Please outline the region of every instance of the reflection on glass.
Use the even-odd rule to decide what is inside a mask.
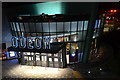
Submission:
[[[82,40],[85,35],[88,25],[88,21],[74,21],[70,22],[39,22],[35,23],[31,22],[29,23],[25,22],[25,23],[12,22],[13,25],[12,30],[16,31],[20,31],[21,30],[23,34],[22,35],[26,36],[30,36],[34,37],[37,36],[42,37],[44,38],[49,37],[51,38],[50,42],[52,43],[53,42],[62,42],[73,41],[77,42],[76,41]]]

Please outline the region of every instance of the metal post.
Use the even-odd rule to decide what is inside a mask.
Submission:
[[[47,67],[49,67],[49,58],[48,53],[46,57],[47,59]]]
[[[64,43],[64,47],[62,49],[62,56],[63,68],[67,66],[66,53],[66,45]]]
[[[62,67],[61,66],[61,53],[58,52],[58,68]]]
[[[54,54],[52,54],[52,57],[53,67],[55,67],[54,58]]]
[[[21,64],[25,64],[24,53],[25,52],[21,52],[22,59]]]

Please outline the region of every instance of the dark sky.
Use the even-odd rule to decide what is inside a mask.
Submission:
[[[116,9],[120,11],[120,2],[99,2],[98,10],[99,10],[99,14],[103,13],[106,10]],[[24,6],[24,5],[31,5],[31,4],[34,4],[38,2],[3,2],[2,5],[3,8],[12,8],[13,9],[20,6]],[[73,5],[73,4],[71,5],[70,6],[68,5],[68,7],[73,7],[76,6],[76,5]],[[72,13],[73,11],[78,11],[78,9],[76,9],[76,7],[74,8],[74,10],[71,12]],[[69,10],[69,8],[65,9],[68,10],[68,13],[70,13],[69,11],[71,11],[71,10]],[[90,7],[90,5],[88,5],[88,8]],[[80,6],[82,2],[80,2]],[[86,10],[87,11],[89,12],[88,10],[90,10],[88,9],[88,10]],[[77,5],[78,7],[79,5]],[[79,11],[78,13],[80,13]],[[87,7],[87,6],[84,6]],[[28,11],[28,12],[30,12]],[[40,2],[39,2],[40,3]],[[89,2],[90,3],[90,2]],[[84,3],[83,3],[84,4]],[[71,9],[72,9],[72,8]],[[84,11],[85,11],[85,10]]]
[[[30,4],[34,4],[38,2],[3,2],[2,6],[6,8],[13,8],[17,6],[27,5]],[[120,6],[120,2],[99,2],[100,5],[98,6],[102,9],[106,9],[113,8],[119,8]],[[40,3],[40,2],[39,1],[39,3]]]
[[[3,8],[12,8],[25,5],[34,4],[38,2],[3,2],[2,5]]]
[[[104,10],[116,9],[120,9],[120,2],[102,2],[100,3],[99,4],[99,9]]]

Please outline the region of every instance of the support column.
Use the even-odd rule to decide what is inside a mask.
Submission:
[[[21,64],[25,64],[24,54],[25,53],[21,52],[21,57],[22,59]]]
[[[47,62],[46,60],[46,66],[49,67],[49,59],[48,52],[46,57],[47,59],[46,58]]]
[[[54,58],[54,54],[52,54],[52,57],[53,67],[55,67]]]
[[[85,41],[85,44],[83,58],[83,63],[87,63],[89,58],[90,51],[91,45],[93,34],[95,24],[97,15],[98,8],[97,10],[98,6],[98,3],[93,3],[92,8],[91,14],[88,25],[87,33]]]
[[[58,68],[62,67],[61,66],[61,53],[58,52]]]
[[[66,54],[66,45],[64,45],[62,51],[62,57],[63,67],[64,69],[67,65]]]
[[[36,53],[34,51],[33,60],[34,61],[33,65],[36,65]]]

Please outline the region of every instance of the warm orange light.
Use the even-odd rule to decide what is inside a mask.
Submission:
[[[117,12],[117,10],[114,10],[114,12]]]
[[[106,23],[114,23],[114,21],[106,21]]]
[[[113,12],[113,10],[109,11],[112,12]]]
[[[110,12],[117,12],[117,10],[110,10]]]
[[[108,23],[108,21],[105,22]]]

